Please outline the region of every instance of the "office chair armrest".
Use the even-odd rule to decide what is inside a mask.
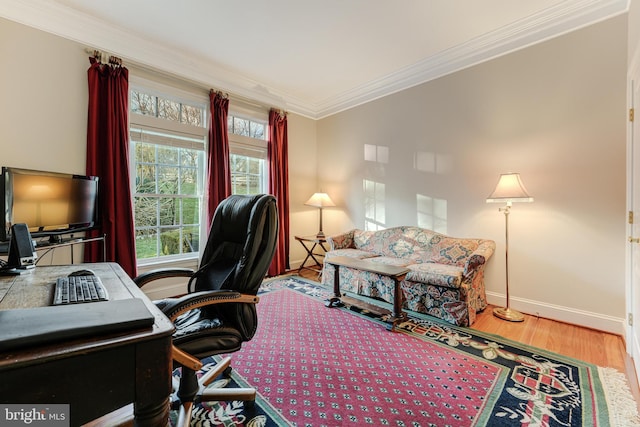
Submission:
[[[259,297],[252,295],[242,294],[238,292],[226,290],[216,290],[212,291],[204,291],[188,294],[178,298],[169,298],[154,302],[159,308],[172,322],[182,314],[197,308],[215,304],[228,303],[251,303],[255,304],[259,302]]]
[[[139,275],[133,279],[134,283],[140,288],[149,282],[161,279],[176,277],[190,277],[194,274],[193,270],[186,268],[173,268],[169,269],[158,269],[143,273]]]

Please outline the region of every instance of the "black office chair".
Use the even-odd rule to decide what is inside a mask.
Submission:
[[[172,394],[172,408],[180,410],[178,425],[189,425],[193,404],[202,401],[255,400],[256,391],[252,389],[205,389],[221,373],[229,374],[230,357],[226,357],[198,380],[196,373],[203,365],[201,359],[213,355],[230,353],[239,350],[243,342],[250,340],[255,335],[258,319],[255,305],[258,301],[257,293],[274,255],[278,227],[276,201],[271,195],[241,196],[233,195],[222,201],[216,210],[205,249],[198,270],[180,269],[155,270],[139,276],[134,280],[140,287],[154,280],[176,276],[189,277],[188,294],[182,297],[165,299],[154,303],[175,323],[176,331],[173,336],[173,351],[174,367],[181,366],[181,377]]]

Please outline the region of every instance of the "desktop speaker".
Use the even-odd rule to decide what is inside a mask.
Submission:
[[[26,224],[21,223],[12,225],[11,230],[11,236],[8,257],[8,268],[20,268],[22,269],[35,267],[37,255],[32,238]]]

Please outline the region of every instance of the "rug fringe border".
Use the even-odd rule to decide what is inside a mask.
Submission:
[[[606,399],[610,405],[609,416],[611,426],[630,427],[635,427],[640,426],[640,417],[638,414],[638,408],[629,386],[626,375],[611,367],[602,367],[598,366],[598,372]]]

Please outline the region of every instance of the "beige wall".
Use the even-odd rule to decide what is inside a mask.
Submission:
[[[299,235],[312,235],[318,232],[318,209],[303,205],[313,193],[319,191],[317,179],[316,144],[316,121],[294,114],[288,114],[289,165],[290,205],[290,263],[292,268],[297,268],[307,254],[299,243],[293,237]]]
[[[87,79],[88,59],[80,45],[0,18],[0,56],[2,64],[0,70],[0,137],[2,165],[76,173],[85,173],[87,105],[88,98]]]
[[[497,205],[484,202],[494,187],[500,173],[519,172],[535,203],[514,205],[510,218],[509,275],[512,307],[528,312],[621,333],[624,314],[625,221],[625,135],[626,15],[612,19],[326,118],[318,122],[318,168],[320,182],[342,206],[326,216],[327,230],[337,232],[364,225],[363,179],[384,183],[386,191],[386,227],[417,223],[417,198],[425,196],[447,201],[446,230],[449,235],[490,238],[497,242],[497,250],[487,267],[486,281],[490,302],[503,304],[505,272],[504,218]],[[364,160],[364,144],[389,147],[388,164]]]

